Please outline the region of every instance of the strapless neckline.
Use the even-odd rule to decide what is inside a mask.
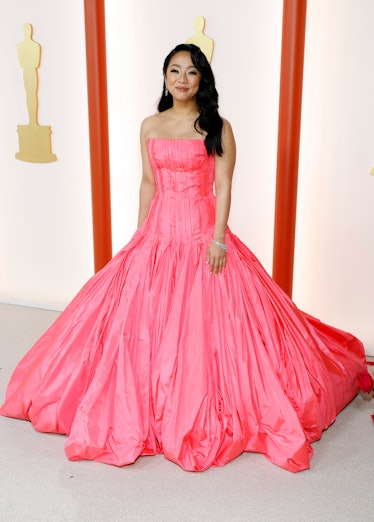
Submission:
[[[204,139],[192,138],[174,138],[160,137],[156,137],[154,138],[149,138],[146,140],[147,142],[160,140],[167,141],[176,141],[174,142],[183,141],[190,141],[206,143]]]

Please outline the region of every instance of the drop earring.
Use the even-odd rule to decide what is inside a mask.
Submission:
[[[168,88],[165,82],[164,95],[167,96],[168,96],[168,91],[169,93]]]

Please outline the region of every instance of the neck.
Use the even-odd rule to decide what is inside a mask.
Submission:
[[[195,102],[191,103],[183,104],[176,102],[174,102],[173,106],[170,110],[176,118],[187,119],[192,118],[196,119],[199,113],[197,106]]]

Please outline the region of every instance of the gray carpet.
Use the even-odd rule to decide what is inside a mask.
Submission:
[[[170,521],[201,522],[240,521],[322,521],[357,522],[374,520],[374,425],[370,416],[374,409],[374,401],[368,402],[358,396],[339,416],[335,423],[325,432],[321,440],[313,445],[315,452],[310,470],[295,474],[282,470],[258,454],[244,454],[223,468],[212,468],[202,473],[185,472],[162,456],[142,457],[134,465],[118,468],[94,462],[70,462],[66,459],[63,448],[65,436],[36,433],[29,422],[0,417],[0,522],[24,521],[33,522]],[[15,365],[30,346],[57,316],[57,312],[0,304],[0,401],[4,396],[6,384]]]

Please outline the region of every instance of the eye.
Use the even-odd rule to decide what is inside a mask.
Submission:
[[[178,70],[174,68],[173,67],[170,71],[170,72],[175,73],[179,73],[179,70]]]
[[[190,71],[189,74],[191,75],[195,75],[196,76],[197,75],[197,71]]]

